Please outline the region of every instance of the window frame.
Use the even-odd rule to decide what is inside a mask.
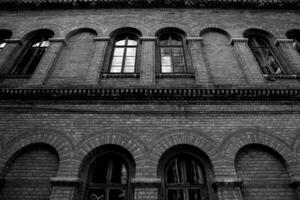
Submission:
[[[101,68],[101,77],[104,78],[115,78],[113,77],[119,78],[123,77],[126,78],[130,77],[131,78],[138,78],[140,73],[141,53],[141,44],[140,37],[142,36],[140,32],[138,30],[131,28],[122,28],[122,29],[114,31],[111,35],[107,45],[104,62],[103,66]],[[128,37],[135,38],[137,42],[136,50],[135,65],[135,69],[133,73],[111,73],[110,71],[113,58],[114,49],[116,41],[120,38],[125,38],[123,37]],[[123,61],[125,60],[124,58]]]
[[[205,165],[203,165],[202,160],[196,155],[187,151],[175,151],[174,153],[169,156],[167,160],[164,160],[162,168],[162,177],[163,181],[162,186],[162,200],[168,200],[168,191],[174,189],[175,189],[183,191],[183,199],[185,200],[189,200],[188,197],[187,199],[189,190],[194,189],[198,189],[200,192],[200,196],[204,189],[207,199],[211,199],[210,190],[208,186],[209,183],[208,178],[207,172],[205,168]],[[168,169],[173,161],[174,162],[175,159],[180,159],[184,160],[187,156],[193,159],[198,165],[201,169],[201,171],[203,176],[204,184],[200,184],[180,183],[171,184],[173,183],[167,183],[167,179]],[[185,171],[183,175],[181,176],[184,177],[183,183],[187,178],[187,166],[185,166]],[[180,163],[181,167],[186,164]]]
[[[110,63],[109,65],[109,69],[108,73],[113,74],[135,74],[137,70],[137,61],[139,38],[136,38],[136,36],[132,37],[132,35],[121,35],[114,40]],[[122,48],[124,49],[122,59],[121,72],[113,72],[111,71],[113,62],[113,60],[115,57],[114,55],[116,48]],[[124,72],[124,68],[127,66],[125,64],[127,56],[127,52],[128,48],[135,48],[135,60],[134,71],[132,72]],[[135,39],[135,40],[137,44],[135,45],[128,45],[128,40],[131,38]],[[125,44],[121,46],[120,44],[120,46],[116,44],[117,42],[122,40],[122,38],[125,38]]]
[[[113,189],[125,189],[126,193],[126,195],[125,200],[132,200],[133,198],[131,183],[131,179],[133,174],[133,168],[132,163],[128,157],[124,154],[121,152],[117,151],[107,150],[98,155],[90,161],[90,162],[86,179],[86,183],[84,191],[84,195],[83,199],[85,200],[89,200],[88,194],[90,189],[94,189],[103,190],[105,191],[105,196],[106,196],[104,200],[109,200],[109,191]],[[123,159],[127,172],[127,179],[125,184],[119,183],[112,183],[110,178],[109,182],[103,183],[93,183],[91,182],[93,174],[92,172],[96,169],[99,164],[99,160],[108,155],[113,155],[122,159]],[[111,168],[107,170],[112,170],[112,165],[111,165],[107,168],[111,167]]]
[[[29,39],[26,45],[23,49],[23,51],[19,57],[18,55],[18,60],[13,66],[9,72],[10,74],[21,75],[32,75],[38,66],[39,64],[46,52],[48,47],[50,46],[50,42],[47,47],[42,47],[43,42],[49,42],[49,39],[53,36],[42,35],[40,36]],[[29,56],[27,55],[29,51],[33,51],[33,53],[31,53],[31,57],[27,61],[25,66],[20,66],[24,60],[25,56]],[[37,63],[33,65],[35,59],[38,59]],[[42,51],[42,55],[38,57],[37,58],[38,54]],[[34,45],[38,44],[39,42],[39,47],[34,47]]]

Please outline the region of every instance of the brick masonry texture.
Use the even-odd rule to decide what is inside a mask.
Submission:
[[[300,199],[300,109],[298,101],[263,101],[259,99],[251,101],[190,100],[186,99],[176,100],[121,100],[89,99],[41,100],[4,99],[0,96],[0,199],[7,200],[29,199],[36,200],[83,200],[87,189],[89,163],[106,149],[117,149],[130,157],[133,174],[129,177],[130,187],[130,200],[166,200],[164,189],[163,158],[170,149],[198,149],[197,153],[205,168],[210,196],[210,200],[295,200]],[[264,78],[244,38],[244,31],[251,28],[262,29],[272,35],[272,43],[279,39],[286,39],[286,32],[300,27],[300,16],[297,10],[278,10],[204,9],[88,9],[17,11],[0,11],[0,29],[12,30],[12,39],[22,39],[33,30],[42,29],[51,29],[54,33],[54,37],[35,72],[30,79],[17,79],[0,78],[0,88],[42,89],[47,88],[156,88],[160,89],[169,88],[261,88],[271,89],[286,88],[299,89],[299,79],[278,79],[271,81]],[[156,36],[157,31],[168,26],[180,29],[187,35],[186,46],[192,51],[187,57],[194,68],[195,77],[157,77]],[[107,49],[112,43],[110,39],[111,33],[125,27],[135,28],[141,32],[139,77],[105,77],[110,58]],[[299,71],[300,56],[290,41],[273,46],[280,52],[284,63],[296,75]],[[11,40],[0,54],[0,70],[2,75],[7,73],[15,55],[13,50],[21,45]]]

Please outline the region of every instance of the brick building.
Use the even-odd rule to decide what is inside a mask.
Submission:
[[[224,0],[201,1],[197,0],[0,0],[0,200],[9,200],[192,200],[300,200],[300,5],[298,0],[236,1]]]

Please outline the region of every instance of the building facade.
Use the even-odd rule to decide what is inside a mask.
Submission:
[[[145,0],[124,1],[120,0],[0,0],[0,200],[34,200],[259,200],[300,200],[300,6],[299,1],[255,1]]]

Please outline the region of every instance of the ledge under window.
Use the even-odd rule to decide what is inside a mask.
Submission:
[[[292,74],[294,75],[286,75],[282,74],[278,75],[279,74],[275,75],[264,74],[263,76],[267,79],[273,81],[275,81],[277,79],[300,79],[300,75]]]
[[[178,74],[174,73],[159,73],[161,74],[156,74],[156,77],[159,78],[195,78],[195,74],[191,73]]]
[[[32,74],[0,74],[0,79],[27,79],[31,78]]]
[[[136,73],[127,73],[129,74],[123,73],[105,73],[100,75],[102,79],[103,78],[139,78],[140,76],[140,74]]]

